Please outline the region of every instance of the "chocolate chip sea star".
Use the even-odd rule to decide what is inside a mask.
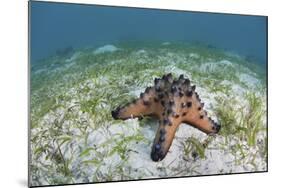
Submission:
[[[171,72],[161,78],[156,78],[154,81],[154,86],[146,88],[144,93],[141,93],[139,98],[124,106],[116,109],[112,111],[112,117],[115,119],[120,119],[125,120],[131,118],[140,118],[144,116],[151,116],[159,119],[159,125],[152,148],[151,157],[153,161],[160,161],[164,159],[171,145],[178,127],[181,123],[185,123],[197,128],[207,134],[213,134],[218,132],[220,128],[220,125],[207,116],[207,112],[203,109],[204,105],[195,90],[196,86],[195,85],[191,86],[189,79],[185,79],[181,74],[177,80],[173,80]]]

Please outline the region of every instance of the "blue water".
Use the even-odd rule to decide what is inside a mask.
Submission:
[[[122,8],[91,5],[66,4],[60,3],[34,2],[30,1],[31,41],[31,62],[33,63],[40,59],[45,58],[53,54],[59,49],[65,48],[69,46],[76,48],[91,46],[96,46],[118,42],[131,40],[138,41],[163,41],[198,42],[227,50],[249,58],[263,64],[267,62],[266,52],[267,46],[267,17],[261,16],[250,16],[191,12],[128,8]]]

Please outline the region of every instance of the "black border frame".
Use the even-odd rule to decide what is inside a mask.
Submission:
[[[80,3],[51,1],[33,0],[29,0],[28,3],[28,62],[28,66],[27,64],[28,72],[27,80],[28,86],[27,84],[28,90],[28,102],[27,106],[28,116],[28,140],[27,138],[28,146],[28,187],[32,188],[35,187],[52,187],[56,186],[79,185],[85,185],[106,183],[127,182],[143,181],[152,180],[170,179],[185,178],[197,177],[220,176],[231,175],[244,174],[249,174],[266,173],[270,171],[268,170],[269,164],[269,157],[268,150],[269,152],[268,133],[269,132],[268,125],[268,109],[269,111],[268,104],[268,67],[268,16],[264,15],[245,14],[231,13],[210,12],[206,11],[179,10],[174,9],[154,8],[124,6],[114,5],[109,5]],[[266,18],[266,31],[265,35],[266,39],[266,109],[266,126],[267,130],[266,134],[267,150],[266,167],[265,171],[242,172],[219,174],[194,175],[190,176],[168,177],[158,178],[149,178],[129,180],[110,181],[94,182],[83,183],[65,184],[44,185],[36,186],[32,186],[31,183],[31,145],[30,141],[31,131],[31,108],[30,104],[31,90],[30,84],[31,79],[30,75],[31,67],[31,20],[30,21],[31,15],[31,2],[37,2],[49,4],[62,4],[75,5],[94,6],[105,7],[126,8],[137,9],[154,10],[178,12],[200,13],[215,14],[233,15],[246,16],[251,16],[262,17]]]

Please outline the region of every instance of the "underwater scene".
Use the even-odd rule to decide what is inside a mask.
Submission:
[[[31,186],[105,182],[177,177],[182,177],[267,171],[267,69],[266,18],[259,16],[249,16],[143,9],[57,3],[30,2],[31,17],[30,40],[30,128],[29,144],[30,148],[29,173]]]

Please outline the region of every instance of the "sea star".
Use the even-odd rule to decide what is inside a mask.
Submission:
[[[196,85],[191,86],[189,79],[185,79],[183,75],[179,76],[178,80],[173,80],[171,72],[168,74],[163,76],[162,79],[158,78],[154,79],[154,86],[146,88],[144,93],[141,93],[139,98],[122,107],[119,107],[112,112],[112,117],[115,119],[120,119],[125,120],[131,118],[140,118],[144,116],[152,116],[159,119],[159,125],[152,148],[151,157],[153,161],[160,161],[164,159],[171,145],[177,129],[181,123],[186,123],[202,131],[207,134],[217,133],[220,129],[220,125],[207,116],[207,112],[203,109],[204,105],[195,91]]]

